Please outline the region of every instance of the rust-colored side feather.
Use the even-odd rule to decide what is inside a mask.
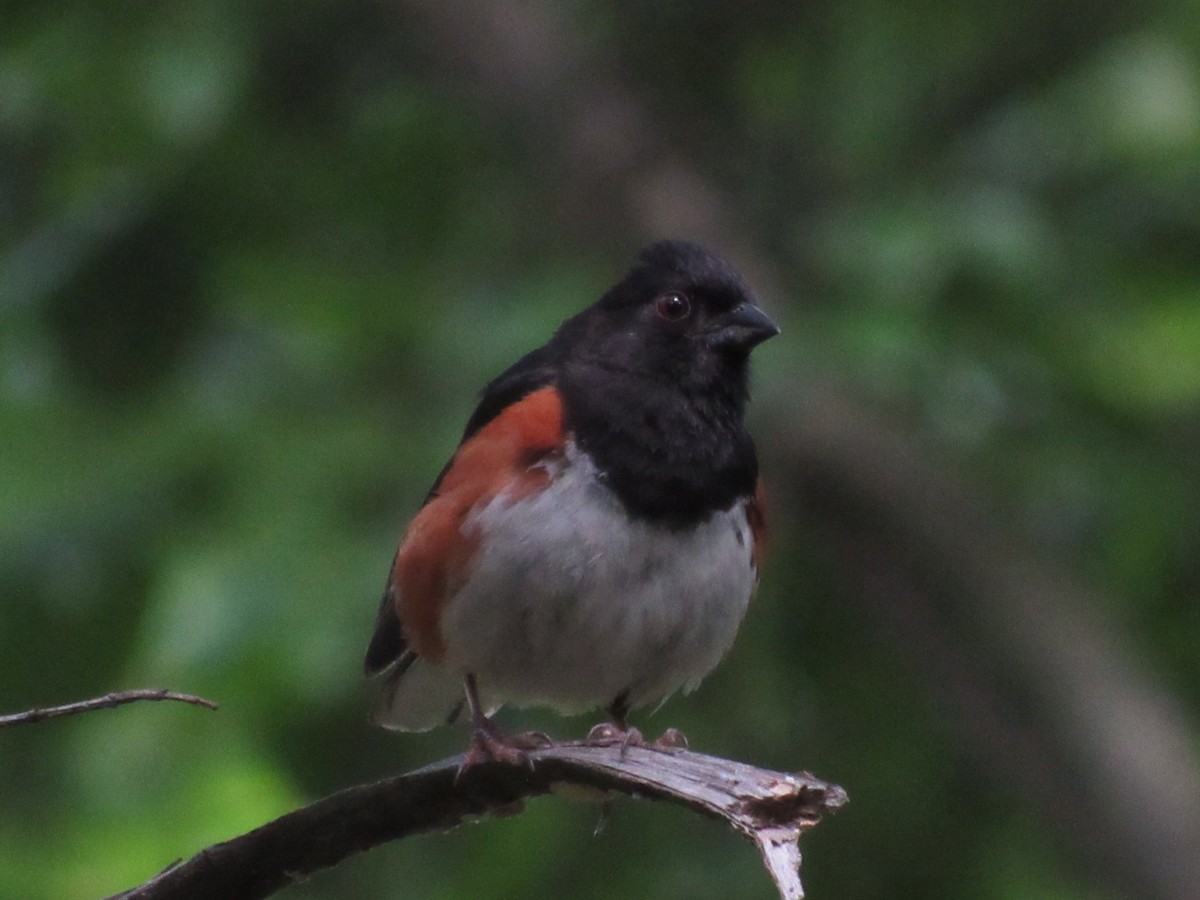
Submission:
[[[753,538],[752,559],[757,572],[761,573],[761,568],[766,556],[768,540],[766,516],[766,495],[763,481],[760,476],[757,482],[755,494],[746,504],[745,508],[747,520]]]
[[[400,546],[391,574],[397,612],[407,641],[420,657],[436,664],[446,652],[439,626],[442,608],[464,582],[478,537],[465,531],[464,524],[471,511],[501,494],[517,499],[545,486],[550,477],[547,469],[535,464],[564,448],[561,398],[554,388],[542,388],[507,407],[459,447],[432,497],[411,523]]]

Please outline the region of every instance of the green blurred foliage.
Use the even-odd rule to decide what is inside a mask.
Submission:
[[[478,386],[607,286],[637,249],[628,233],[562,221],[557,184],[530,128],[494,112],[435,60],[417,19],[366,3],[8,3],[0,45],[0,707],[12,712],[135,686],[166,686],[218,699],[220,713],[155,703],[0,733],[0,898],[100,897],[148,877],[170,862],[341,786],[383,776],[460,749],[461,731],[399,737],[368,728],[359,664],[395,539],[454,444]],[[1200,19],[1184,0],[1123,12],[1077,3],[994,5],[853,1],[841,4],[573,3],[560,10],[740,209],[748,234],[795,277],[795,292],[764,298],[785,333],[759,354],[765,396],[813,373],[833,373],[963,463],[1021,528],[1109,595],[1135,649],[1194,712],[1200,711],[1200,565],[1200,265]],[[881,632],[832,599],[821,562],[797,542],[794,511],[780,509],[773,564],[733,654],[693,698],[675,698],[646,728],[677,724],[702,749],[784,768],[807,767],[850,788],[852,806],[806,839],[806,882],[813,897],[1101,898],[1111,895],[955,742]],[[596,838],[596,809],[541,799],[524,816],[388,846],[288,890],[291,897],[764,897],[772,893],[750,847],[676,810],[622,803]],[[505,721],[579,735],[590,723],[534,711],[505,713]],[[754,419],[769,459],[773,424],[761,408]]]

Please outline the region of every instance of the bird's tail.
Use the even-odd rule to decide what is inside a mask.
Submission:
[[[385,673],[385,680],[371,714],[371,721],[387,729],[409,732],[422,732],[456,720],[465,708],[465,696],[461,678],[457,672],[430,664],[418,658],[411,650],[406,650]]]

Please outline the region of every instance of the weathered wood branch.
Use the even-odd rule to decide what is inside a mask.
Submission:
[[[447,830],[481,815],[510,815],[521,811],[525,799],[551,793],[601,800],[620,795],[667,801],[724,821],[755,844],[783,899],[797,900],[803,896],[799,873],[800,853],[797,841],[801,833],[847,801],[845,792],[806,773],[780,773],[688,751],[565,743],[531,751],[531,768],[489,762],[474,766],[458,777],[462,756],[447,759],[410,773],[347,789],[298,809],[243,835],[212,846],[110,900],[248,900],[265,897],[310,874],[380,844],[430,830]]]
[[[102,709],[107,709],[138,701],[176,701],[204,707],[213,710],[218,708],[217,704],[209,700],[193,695],[174,692],[164,689],[136,689],[109,693],[100,697],[58,706],[32,709],[19,713],[0,716],[0,728],[24,724],[32,724],[50,719]]]

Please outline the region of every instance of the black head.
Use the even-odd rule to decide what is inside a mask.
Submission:
[[[752,348],[778,333],[778,327],[757,307],[754,295],[739,273],[724,260],[696,244],[680,241],[662,241],[643,250],[630,272],[592,307],[566,325],[564,331],[573,332],[575,352],[607,367],[626,369],[670,381],[685,390],[707,389],[715,382],[731,379],[744,384],[746,361]]]
[[[678,524],[692,523],[752,492],[757,471],[753,445],[743,423],[748,377],[748,356],[755,346],[779,332],[773,322],[758,308],[746,282],[728,263],[696,244],[668,240],[646,248],[628,274],[592,306],[563,324],[552,343],[560,363],[558,386],[563,395],[568,426],[605,473],[612,487],[633,513]]]

